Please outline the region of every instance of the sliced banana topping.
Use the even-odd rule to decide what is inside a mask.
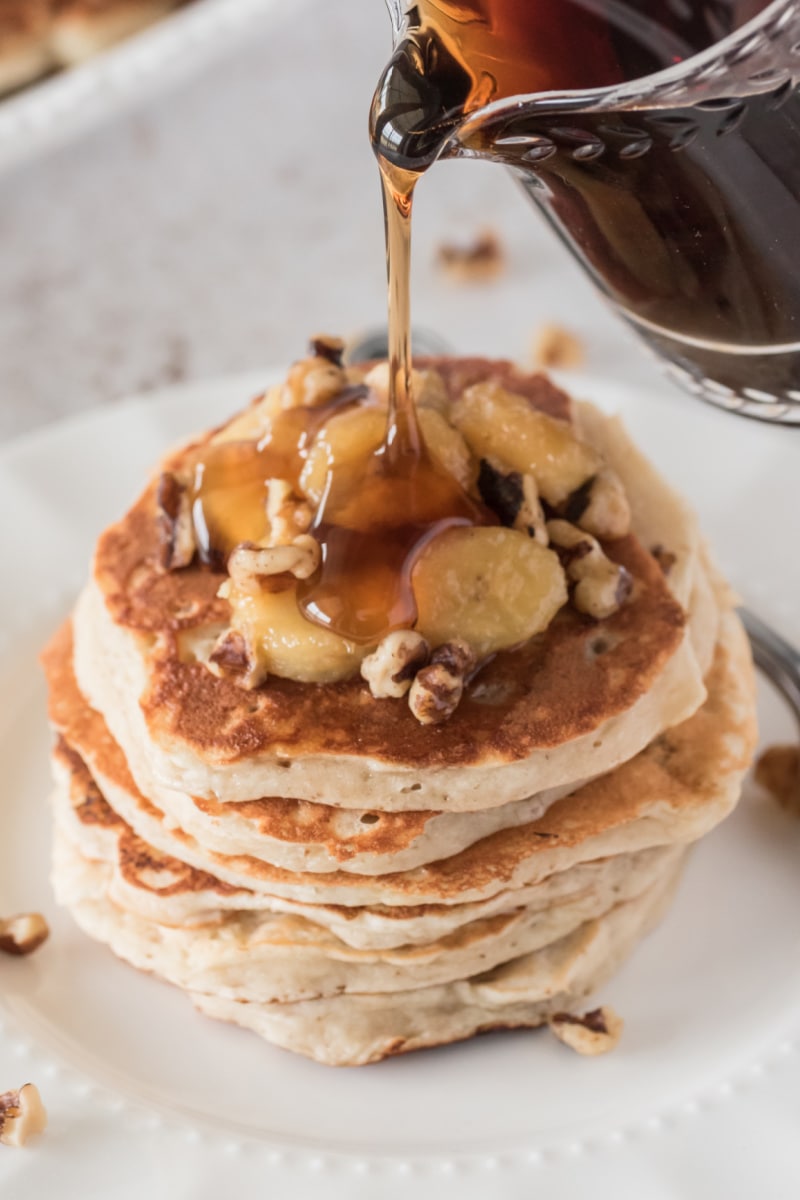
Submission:
[[[342,341],[322,335],[311,340],[311,356],[293,365],[286,379],[226,426],[212,441],[236,441],[232,451],[257,445],[287,409],[313,409],[332,401],[353,381],[366,384],[366,393],[324,412],[314,421],[292,412],[298,431],[297,455],[286,445],[286,478],[266,479],[252,524],[262,531],[229,540],[228,577],[219,592],[231,606],[230,624],[217,639],[207,661],[210,669],[252,689],[276,674],[309,683],[330,683],[361,674],[374,698],[408,698],[410,710],[420,722],[434,724],[452,714],[475,667],[498,651],[513,649],[544,630],[570,596],[574,608],[598,621],[614,614],[630,593],[629,573],[609,557],[601,543],[624,537],[630,530],[631,512],[621,480],[566,421],[554,419],[496,381],[477,382],[452,402],[442,374],[432,369],[413,371],[412,382],[421,432],[429,453],[464,491],[496,515],[498,524],[454,525],[418,544],[405,566],[416,612],[414,628],[390,631],[377,645],[358,645],[306,616],[297,605],[297,581],[310,580],[327,560],[324,522],[315,528],[315,515],[337,470],[350,480],[385,442],[389,380],[389,365],[379,362],[368,371],[342,367]],[[189,562],[194,549],[180,534],[188,519],[188,490],[179,486],[163,490],[160,510],[168,570]],[[250,491],[258,499],[260,475]]]

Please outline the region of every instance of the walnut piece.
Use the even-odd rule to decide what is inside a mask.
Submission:
[[[475,656],[469,645],[462,639],[454,639],[437,648],[431,657],[430,664],[419,671],[414,679],[409,692],[409,708],[421,725],[440,724],[449,719],[455,711],[462,697],[465,681],[475,665]]]
[[[160,477],[156,497],[158,513],[158,527],[160,546],[160,565],[167,572],[191,565],[196,551],[196,545],[188,485],[173,474],[165,471]]]
[[[476,664],[476,656],[470,645],[464,639],[456,638],[442,644],[435,649],[431,657],[431,665],[442,664],[454,675],[460,675],[466,678],[472,671]]]
[[[522,531],[544,546],[548,545],[546,523],[534,475],[505,470],[490,459],[482,458],[480,463],[477,487],[484,503],[496,513],[503,525]]]
[[[559,513],[564,519],[577,525],[596,537],[611,540],[625,536],[630,532],[631,522],[630,506],[621,480],[611,468],[603,467],[573,492],[559,509]]]
[[[624,1022],[610,1006],[604,1006],[579,1016],[568,1012],[559,1012],[550,1017],[548,1025],[559,1040],[569,1046],[579,1054],[593,1056],[605,1053],[613,1049],[621,1038]]]
[[[796,745],[775,745],[767,748],[757,760],[755,768],[755,779],[785,810],[795,816],[800,817],[800,746]]]
[[[677,561],[677,555],[659,544],[650,549],[651,554],[658,564],[662,571],[665,577],[669,575],[673,567]]]
[[[230,629],[221,634],[210,653],[207,664],[212,673],[221,678],[232,678],[238,684],[248,690],[253,690],[263,684],[269,675],[266,664],[260,661],[257,655],[251,653],[244,635],[239,631]]]
[[[14,916],[6,920],[0,920],[0,951],[11,955],[22,956],[32,953],[48,939],[49,928],[44,917],[37,913],[27,913]]]
[[[342,367],[342,363],[345,344],[342,338],[325,334],[319,334],[312,337],[309,344],[309,352],[312,357],[324,359],[338,367]]]
[[[539,327],[534,337],[532,352],[534,365],[540,369],[576,368],[581,366],[586,358],[583,344],[573,333],[555,323],[546,323]]]
[[[313,519],[312,509],[306,501],[298,497],[291,485],[287,481],[279,479],[270,479],[267,483],[266,515],[269,525],[269,544],[275,546],[291,543],[297,536],[307,533]]]
[[[364,659],[361,665],[361,675],[369,685],[372,696],[377,699],[402,697],[408,692],[418,671],[426,665],[429,659],[430,649],[426,639],[414,630],[400,630],[388,634],[381,642],[375,651]]]
[[[269,547],[260,547],[244,543],[235,548],[228,561],[228,572],[232,580],[239,585],[248,586],[258,578],[289,574],[300,580],[310,578],[318,568],[321,556],[320,543],[308,533],[294,538],[291,543]]]
[[[332,358],[330,352],[297,361],[289,370],[286,381],[280,388],[280,405],[283,409],[299,407],[317,407],[332,399],[346,387],[348,381],[345,369]]]
[[[16,1147],[24,1146],[29,1139],[43,1132],[47,1123],[47,1116],[38,1091],[35,1085],[28,1083],[17,1091],[10,1091],[0,1094],[0,1143]]]
[[[632,577],[625,567],[608,559],[595,537],[564,520],[559,519],[547,522],[547,530],[551,545],[556,548],[569,581],[575,584],[572,594],[572,603],[577,610],[600,621],[616,613],[632,592]]]
[[[437,258],[439,265],[453,280],[464,283],[475,283],[488,281],[498,276],[505,268],[505,256],[501,242],[494,231],[488,228],[478,232],[471,242],[462,244],[454,243],[444,243],[439,247]]]

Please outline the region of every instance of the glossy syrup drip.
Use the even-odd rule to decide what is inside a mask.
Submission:
[[[333,463],[311,531],[321,546],[321,568],[310,580],[297,583],[298,604],[307,618],[352,641],[364,644],[375,643],[391,630],[413,625],[416,615],[411,578],[415,558],[430,539],[452,525],[494,523],[495,517],[463,491],[459,483],[429,454],[421,435],[411,390],[408,342],[407,223],[404,228],[401,205],[397,215],[387,203],[388,242],[397,251],[389,251],[390,311],[395,310],[395,294],[400,292],[399,307],[405,307],[405,320],[394,327],[401,344],[390,351],[390,392],[385,436],[379,446],[354,462]],[[277,414],[263,440],[222,442],[203,449],[195,463],[191,497],[196,539],[202,561],[222,567],[231,551],[242,541],[263,542],[269,531],[265,505],[267,480],[283,479],[296,489],[313,440],[329,420],[348,409],[375,406],[378,402],[366,387],[349,387],[321,406],[289,408]]]
[[[310,447],[317,432],[335,415],[369,399],[368,389],[359,386],[346,388],[330,400],[320,406],[287,408],[273,418],[269,432],[260,441],[246,440],[213,443],[202,448],[195,456],[192,465],[191,501],[196,540],[201,561],[222,567],[235,546],[243,542],[261,542],[268,533],[266,510],[267,482],[271,479],[285,480],[296,489]]]
[[[410,225],[415,174],[398,171],[382,161],[389,306],[389,409],[384,441],[368,458],[331,475],[312,530],[322,546],[322,564],[317,576],[297,589],[301,609],[308,618],[361,645],[376,642],[391,630],[412,626],[417,615],[411,579],[415,559],[426,543],[449,526],[485,523],[496,520],[484,507],[466,494],[457,481],[430,456],[421,434],[411,384],[409,276],[410,268]]]

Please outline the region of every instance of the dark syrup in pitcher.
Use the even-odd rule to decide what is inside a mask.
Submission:
[[[622,85],[678,64],[711,47],[767,7],[763,0],[425,0],[409,9],[406,29],[376,91],[371,120],[372,141],[381,164],[414,180],[439,157],[481,156],[512,166],[533,199],[624,317],[698,390],[800,402],[800,95],[785,72],[756,95],[738,96],[744,58],[717,84],[713,98],[692,106],[648,97],[645,85],[638,103],[590,109],[582,98],[541,95]],[[497,115],[481,112],[489,103],[524,96],[520,103],[500,105]]]

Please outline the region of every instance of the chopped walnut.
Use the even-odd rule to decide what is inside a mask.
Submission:
[[[418,672],[409,690],[409,706],[413,714],[421,724],[439,724],[449,719],[455,711],[462,697],[465,681],[475,664],[475,656],[467,643],[460,639],[455,639],[437,648],[431,657],[430,664]]]
[[[586,358],[583,344],[573,333],[556,324],[549,323],[541,326],[535,334],[532,351],[534,364],[540,369],[557,368],[575,368],[581,366]]]
[[[309,352],[312,357],[325,359],[337,367],[342,367],[342,363],[345,346],[344,340],[338,337],[324,334],[320,334],[312,337],[309,344]]]
[[[677,561],[677,555],[667,550],[661,544],[654,546],[651,550],[651,554],[658,564],[665,576],[669,575],[673,567]]]
[[[269,542],[272,547],[292,542],[298,536],[307,532],[313,520],[313,515],[310,505],[298,496],[287,481],[279,479],[270,479],[267,483],[266,513],[269,525]]]
[[[32,1137],[42,1133],[46,1127],[47,1117],[39,1092],[35,1085],[28,1083],[17,1091],[10,1091],[0,1094],[0,1143],[15,1147],[22,1147]]]
[[[164,472],[160,477],[156,497],[158,512],[158,527],[160,546],[160,564],[164,570],[171,571],[190,565],[195,555],[196,546],[189,491],[185,483],[172,473]]]
[[[605,1053],[614,1048],[621,1038],[624,1022],[610,1006],[604,1006],[580,1016],[566,1012],[560,1012],[553,1015],[548,1022],[550,1029],[560,1040],[580,1054],[593,1056]]]
[[[335,397],[347,386],[348,379],[344,368],[331,359],[329,353],[300,360],[290,368],[287,378],[280,391],[280,403],[282,408],[307,407],[316,407]]]
[[[372,696],[376,698],[400,698],[408,692],[418,671],[427,664],[430,652],[428,644],[422,635],[412,630],[401,630],[388,634],[381,642],[375,651],[364,659],[361,665],[361,675],[369,685]]]
[[[454,675],[442,664],[432,664],[422,669],[414,680],[409,693],[409,705],[413,714],[422,725],[443,723],[455,712],[463,693],[463,678]]]
[[[503,525],[522,531],[542,545],[548,545],[545,516],[541,504],[534,475],[504,470],[489,459],[484,458],[480,461],[478,488],[482,499],[497,515]]]
[[[595,538],[589,533],[561,519],[547,522],[547,530],[551,544],[557,551],[569,581],[575,584],[571,599],[575,608],[598,621],[616,613],[630,595],[633,584],[632,577],[625,567],[608,558]]]
[[[472,241],[464,244],[444,243],[439,247],[437,257],[439,265],[452,278],[460,282],[472,283],[488,281],[498,276],[505,268],[505,256],[501,242],[495,232],[490,229],[485,229],[478,232]]]
[[[318,568],[321,556],[320,543],[308,533],[295,538],[291,543],[264,548],[244,543],[235,548],[228,561],[228,572],[232,580],[239,585],[250,586],[257,578],[284,575],[291,575],[298,579],[309,579]]]
[[[774,745],[766,749],[757,760],[755,768],[755,780],[788,812],[800,818],[800,748],[796,745]]]
[[[575,608],[596,620],[602,620],[618,612],[632,591],[632,578],[624,567],[607,559],[604,563],[579,580],[575,587],[572,598]]]
[[[262,685],[268,677],[266,665],[260,662],[257,657],[250,652],[246,639],[238,630],[226,630],[217,640],[208,658],[209,669],[220,678],[233,678],[241,686],[248,690],[252,690]]]
[[[0,920],[0,951],[11,955],[22,956],[32,953],[48,939],[49,928],[44,917],[37,913],[27,913],[14,916],[6,920]]]
[[[431,664],[442,664],[453,674],[459,674],[465,678],[472,672],[476,664],[475,654],[469,644],[463,639],[457,638],[442,644],[436,648],[431,656]]]
[[[612,469],[603,467],[574,491],[559,509],[560,515],[596,537],[611,540],[625,536],[630,532],[631,520],[630,506],[622,482]]]

